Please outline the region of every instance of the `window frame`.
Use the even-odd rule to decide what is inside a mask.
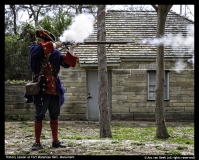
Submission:
[[[147,100],[150,101],[155,101],[155,95],[156,79],[156,70],[147,70],[147,84],[148,82],[147,87]],[[168,101],[170,100],[169,89],[169,74],[170,70],[165,70],[165,80],[164,84],[165,82],[164,87],[164,101]],[[151,78],[150,77],[150,73],[155,73],[154,79],[155,81],[155,86],[151,88],[154,88],[154,91],[152,91],[150,86],[153,86],[151,85],[150,84],[151,81],[150,80]],[[154,92],[154,96],[151,98],[150,94],[151,95],[149,92]]]

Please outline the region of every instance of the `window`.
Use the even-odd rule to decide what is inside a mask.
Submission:
[[[155,95],[156,79],[156,70],[149,70],[147,71],[148,73],[148,100],[155,100]],[[164,90],[164,100],[169,100],[169,70],[165,70],[165,75]]]

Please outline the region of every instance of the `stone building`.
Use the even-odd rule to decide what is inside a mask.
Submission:
[[[157,19],[157,13],[154,11],[110,11],[106,12],[106,41],[129,41],[129,44],[118,44],[106,45],[108,84],[108,91],[109,107],[111,120],[155,120],[155,100],[156,68],[156,46],[149,41],[145,42],[148,39],[152,39],[156,37]],[[166,23],[165,32],[165,36],[173,42],[166,43],[174,44],[174,48],[170,45],[165,45],[164,55],[165,53],[165,84],[164,97],[165,117],[167,121],[194,121],[194,66],[191,62],[194,54],[193,44],[189,44],[187,39],[191,37],[191,41],[194,36],[194,22],[173,12],[169,12]],[[59,75],[67,91],[65,94],[66,101],[62,107],[60,119],[65,120],[85,120],[98,121],[99,117],[98,100],[98,73],[97,68],[98,64],[97,49],[97,45],[80,45],[76,50],[79,60],[76,67],[72,67],[68,69],[61,68]],[[27,113],[31,115],[34,109],[31,104],[26,104],[18,102],[18,112],[23,113]],[[6,112],[7,114],[16,112],[16,104],[11,104],[11,101],[6,101],[6,105],[10,107]],[[94,26],[94,33],[84,41],[97,41],[97,23]],[[178,44],[178,35],[186,43]],[[19,112],[19,106],[23,106]]]

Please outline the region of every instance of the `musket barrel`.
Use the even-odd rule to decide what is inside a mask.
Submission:
[[[129,41],[85,41],[81,43],[77,43],[79,44],[82,45],[87,45],[92,44],[90,45],[104,44],[122,44],[133,43],[135,42]],[[62,42],[62,44],[66,45],[70,45],[74,43],[68,42]]]
[[[125,44],[130,43],[132,42],[126,41],[86,41],[81,44]]]

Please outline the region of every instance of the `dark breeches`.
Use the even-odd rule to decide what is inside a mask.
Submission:
[[[35,120],[43,120],[45,116],[46,111],[48,110],[50,119],[53,120],[57,120],[60,114],[59,98],[58,95],[45,94],[43,102],[43,106],[39,105],[35,105],[35,110],[36,108],[35,115]]]

